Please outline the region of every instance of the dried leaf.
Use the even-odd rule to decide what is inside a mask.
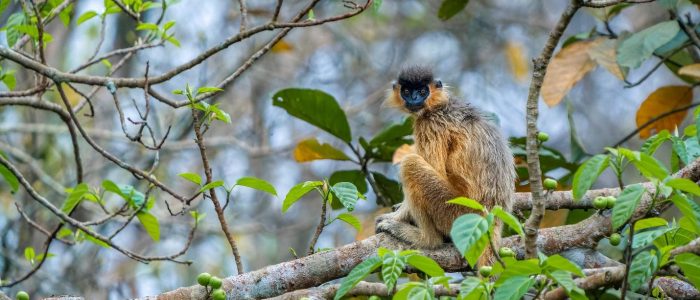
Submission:
[[[617,41],[613,39],[610,39],[602,37],[597,39],[593,42],[596,44],[589,49],[589,54],[592,59],[616,77],[621,80],[625,79],[624,73],[620,67],[617,62],[616,55]]]
[[[284,40],[280,40],[280,41],[274,44],[270,50],[274,53],[281,53],[290,52],[294,50],[294,46]]]
[[[692,65],[688,65],[684,66],[678,70],[678,74],[681,75],[685,75],[700,79],[700,64],[690,64]]]
[[[395,164],[399,164],[403,159],[405,157],[410,154],[414,153],[414,147],[408,144],[404,144],[395,150],[395,151],[392,158],[392,163]]]
[[[299,142],[293,152],[294,157],[297,162],[305,162],[324,159],[339,160],[351,160],[343,152],[326,143],[321,143],[313,137]]]
[[[689,105],[692,100],[692,87],[688,86],[666,86],[658,89],[648,96],[648,97],[641,105],[636,114],[636,123],[638,127],[655,118],[664,113]],[[649,138],[654,132],[659,132],[665,129],[672,131],[681,123],[687,114],[687,110],[683,110],[665,117],[654,122],[640,131],[640,138]]]
[[[507,58],[511,68],[511,72],[518,81],[522,81],[526,79],[529,71],[528,64],[525,53],[525,49],[522,44],[515,42],[507,42],[505,48],[505,54]]]
[[[597,44],[593,41],[583,41],[574,43],[569,46],[564,48],[557,53],[548,66],[542,87],[541,92],[544,101],[550,108],[560,103],[563,98],[575,84],[596,66],[595,61],[588,54],[590,48]]]

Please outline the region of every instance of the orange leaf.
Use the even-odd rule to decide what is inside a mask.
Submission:
[[[505,53],[511,68],[511,72],[518,81],[522,81],[526,79],[529,71],[524,48],[522,44],[515,42],[507,42],[505,48]]]
[[[688,65],[684,66],[678,70],[678,74],[681,75],[685,75],[700,79],[700,64],[690,64],[692,65]]]
[[[588,52],[591,47],[596,45],[595,41],[584,41],[574,43],[559,51],[551,61],[548,66],[541,90],[542,97],[545,102],[550,108],[560,103],[563,98],[575,84],[596,66],[595,61],[589,56]]]
[[[403,158],[409,154],[415,153],[414,152],[414,147],[408,144],[403,144],[395,150],[395,151],[392,158],[392,163],[395,164],[399,164]]]
[[[607,70],[616,77],[621,80],[625,79],[624,73],[618,64],[616,56],[617,40],[602,37],[597,39],[594,41],[595,45],[589,50],[589,54],[592,59]]]
[[[639,127],[651,121],[659,116],[672,110],[687,106],[691,103],[693,94],[691,86],[666,86],[658,89],[648,96],[646,100],[641,105],[636,114],[636,124]],[[672,131],[681,123],[687,114],[687,110],[683,110],[652,122],[640,131],[640,138],[649,138],[654,132],[659,132],[665,129]]]
[[[274,44],[270,50],[274,53],[279,53],[290,52],[294,50],[294,46],[289,43],[283,40],[280,40],[280,41]]]

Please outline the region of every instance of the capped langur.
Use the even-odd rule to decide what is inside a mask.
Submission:
[[[433,249],[440,247],[449,236],[453,221],[461,215],[475,211],[460,205],[446,203],[446,201],[462,196],[476,200],[488,209],[500,204],[506,211],[511,211],[514,192],[515,173],[513,157],[506,140],[502,135],[499,128],[485,117],[481,111],[450,96],[440,80],[434,78],[431,70],[425,67],[413,66],[402,70],[393,86],[388,99],[389,104],[411,115],[414,119],[414,152],[405,156],[400,163],[400,178],[403,185],[404,201],[396,212],[378,217],[376,231],[387,233],[418,248]],[[478,262],[479,266],[491,264],[493,260],[493,250],[489,246]],[[495,246],[499,248],[502,224],[501,220],[495,220],[493,239]]]

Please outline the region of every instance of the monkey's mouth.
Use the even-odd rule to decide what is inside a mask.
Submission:
[[[405,107],[411,112],[416,112],[422,109],[423,109],[424,105],[406,105]]]

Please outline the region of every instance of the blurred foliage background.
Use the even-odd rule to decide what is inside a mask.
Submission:
[[[311,28],[296,29],[214,101],[231,116],[232,123],[213,126],[208,134],[208,148],[216,177],[230,183],[243,176],[254,176],[268,180],[276,186],[280,197],[244,189],[234,191],[227,216],[240,248],[245,271],[294,258],[293,252],[304,253],[318,221],[320,201],[308,197],[281,215],[282,195],[298,182],[328,178],[334,171],[352,168],[352,163],[332,161],[296,162],[291,152],[298,141],[311,136],[349,152],[338,140],[272,106],[271,95],[286,86],[321,89],[336,97],[345,111],[355,136],[371,137],[389,124],[403,121],[403,116],[381,104],[400,67],[410,64],[428,64],[454,94],[495,115],[503,131],[510,137],[522,137],[525,132],[524,112],[530,73],[530,59],[540,51],[548,32],[567,3],[561,1],[471,0],[468,8],[446,22],[437,18],[441,1],[384,1],[378,9],[344,21]],[[55,254],[36,275],[19,286],[33,294],[78,294],[90,299],[118,299],[149,295],[193,284],[197,273],[206,272],[223,276],[235,274],[235,265],[211,206],[202,204],[198,209],[207,215],[199,226],[193,245],[184,258],[195,262],[190,267],[161,261],[142,265],[116,252],[87,243],[69,247],[55,242],[50,252]],[[577,161],[572,150],[572,136],[587,153],[596,155],[636,129],[635,114],[643,100],[659,87],[683,82],[663,67],[643,84],[630,89],[601,66],[577,83],[561,104],[550,108],[542,102],[539,127],[552,137],[545,145],[563,153],[567,161]],[[64,201],[63,188],[74,186],[71,143],[64,125],[54,116],[27,108],[0,108],[0,150],[20,163],[37,189],[58,206]],[[235,1],[210,0],[206,1],[182,0],[171,3],[165,18],[176,20],[175,35],[182,46],[168,45],[143,51],[115,75],[127,77],[142,77],[147,61],[152,74],[161,74],[239,30],[239,10]],[[43,223],[56,224],[56,218],[29,199],[23,189],[13,195],[4,183],[0,185],[0,278],[14,277],[30,268],[22,253],[27,246],[39,248],[45,237],[25,223],[16,210],[13,199],[20,199],[30,217]],[[193,193],[197,188],[177,176],[180,172],[200,172],[189,109],[172,110],[156,102],[157,130],[161,135],[172,124],[170,139],[160,152],[156,177],[185,193]],[[46,51],[50,64],[62,70],[73,69],[93,53],[100,31],[100,18],[93,18],[77,26],[76,17],[90,10],[104,11],[103,1],[78,1],[68,31],[57,21],[46,29],[54,35]],[[101,90],[94,99],[96,116],[84,122],[102,145],[133,164],[146,169],[157,159],[152,152],[131,145],[119,129],[119,120],[107,91]],[[191,219],[188,215],[170,218],[163,202],[170,199],[160,192],[152,212],[160,218],[162,239],[154,244],[141,226],[129,226],[117,241],[139,252],[153,254],[179,249],[185,241]],[[162,92],[180,89],[187,84],[207,87],[236,67],[273,34],[265,32],[221,53],[195,68],[160,86]],[[379,209],[370,189],[367,201],[360,201],[355,212],[364,224],[361,233],[338,221],[326,229],[316,246],[333,248],[373,234],[374,216],[387,209]],[[636,5],[610,21],[609,26],[621,36],[668,18],[668,14],[654,5]],[[97,187],[104,178],[145,188],[128,173],[113,166],[95,153],[84,150],[87,183]],[[104,49],[122,48],[135,40],[134,22],[123,14],[107,16]],[[606,28],[591,9],[588,14],[577,14],[564,36]],[[262,22],[271,15],[275,0],[249,1],[250,23]],[[316,15],[336,13],[343,8],[335,0],[320,2]],[[388,162],[370,167],[395,179],[396,167]],[[289,0],[281,14],[287,17],[304,3]],[[0,16],[1,25],[20,6],[15,0]],[[26,72],[17,75],[17,88],[26,86],[33,78]],[[80,220],[99,207],[83,205],[75,216]],[[122,89],[123,98],[142,99],[142,91]],[[560,178],[569,172],[558,164],[546,175]],[[606,173],[598,184],[608,187],[617,184],[613,175]],[[656,64],[649,60],[631,74],[644,74]],[[642,141],[636,136],[623,144],[637,150]],[[105,65],[96,64],[87,73],[105,74]],[[560,224],[566,216],[552,214],[548,224]],[[136,113],[130,102],[124,101],[126,114]],[[157,12],[148,12],[144,19],[157,18]],[[642,178],[630,171],[630,181]],[[76,92],[68,95],[78,101]],[[12,65],[1,62],[3,69]]]

